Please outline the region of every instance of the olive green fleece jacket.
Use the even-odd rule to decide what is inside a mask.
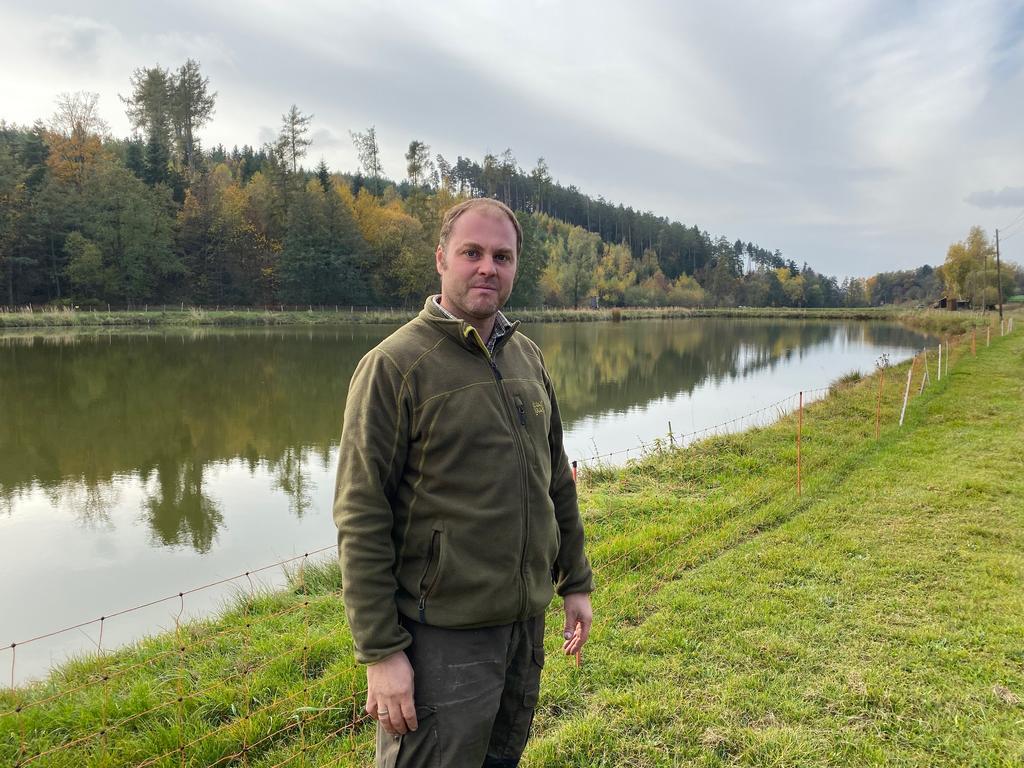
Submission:
[[[554,392],[537,345],[512,329],[497,342],[492,356],[471,324],[445,318],[430,297],[420,314],[364,356],[353,376],[346,404],[334,505],[345,606],[359,662],[374,663],[408,646],[412,639],[399,622],[399,614],[433,625],[452,628],[493,626],[526,619],[544,611],[556,590],[560,595],[593,590],[574,483],[562,442],[562,428]]]

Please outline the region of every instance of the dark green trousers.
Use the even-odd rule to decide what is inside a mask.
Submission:
[[[402,619],[414,640],[406,651],[414,671],[414,697],[418,721],[418,731],[395,737],[377,725],[377,768],[512,768],[518,765],[528,737],[538,696],[541,670],[544,663],[544,615],[503,626],[467,630],[445,629]]]

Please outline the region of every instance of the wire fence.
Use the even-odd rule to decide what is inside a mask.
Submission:
[[[323,563],[313,559],[336,549],[332,541],[315,550],[15,642],[0,649],[0,661],[9,667],[9,685],[0,694],[0,764],[14,766],[216,766],[355,765],[372,751],[372,723],[364,713],[365,676],[353,657],[350,637],[344,628],[341,584],[323,576]],[[601,581],[615,580],[642,601],[682,574],[794,515],[804,494],[841,477],[845,455],[904,426],[912,400],[954,372],[955,363],[1013,330],[1012,319],[947,338],[911,358],[904,374],[882,358],[868,405],[843,416],[858,420],[859,428],[842,437],[827,434],[828,424],[807,407],[827,395],[828,388],[806,390],[720,424],[691,433],[669,434],[645,443],[572,462],[582,484],[599,477],[608,458],[633,452],[637,458],[663,452],[680,458],[669,470],[671,482],[686,486],[701,499],[684,519],[671,510],[622,515],[614,510],[586,515],[591,560]],[[17,686],[18,650],[88,627],[99,632],[95,652],[59,667],[43,682]],[[773,448],[765,462],[732,483],[722,482],[721,452],[731,449],[706,438],[725,437],[739,428],[781,417],[794,429],[770,430]],[[175,629],[120,650],[103,648],[104,629],[114,619],[161,604],[168,605]],[[242,584],[244,594],[236,608],[216,620],[183,621],[189,597],[228,584]],[[276,593],[258,589],[254,576],[273,569],[287,569],[291,588]],[[632,619],[620,611],[598,611],[592,637],[597,641],[612,626]],[[732,449],[742,448],[744,436],[732,435]],[[615,517],[613,531],[602,527]]]

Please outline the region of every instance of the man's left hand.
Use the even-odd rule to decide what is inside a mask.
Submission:
[[[574,593],[564,596],[565,622],[563,636],[563,652],[568,655],[574,655],[580,651],[588,639],[593,619],[593,613],[589,593]]]

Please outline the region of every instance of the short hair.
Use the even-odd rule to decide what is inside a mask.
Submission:
[[[514,213],[507,205],[493,198],[482,197],[480,198],[471,198],[455,205],[447,210],[443,218],[440,231],[438,247],[444,252],[447,246],[450,235],[456,221],[461,215],[470,210],[486,208],[502,213],[512,222],[516,235],[516,254],[517,261],[521,253],[523,237],[522,228]]]

